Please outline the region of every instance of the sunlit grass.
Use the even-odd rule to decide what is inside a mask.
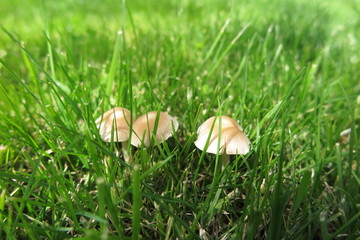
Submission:
[[[336,1],[243,1],[152,1],[72,1],[50,2],[13,0],[3,2],[0,11],[2,16],[0,39],[0,209],[1,239],[60,239],[76,237],[87,239],[120,239],[356,239],[360,234],[359,204],[360,200],[359,141],[360,96],[359,73],[359,9],[355,0],[340,4]],[[144,148],[129,147],[133,162],[125,162],[121,154],[117,157],[115,145],[102,142],[94,121],[104,112],[115,106],[128,107],[136,117],[150,111],[167,111],[178,119],[180,126],[174,137],[163,143]],[[252,142],[250,153],[244,156],[232,156],[228,164],[222,168],[219,156],[201,152],[194,145],[197,127],[208,118],[220,112],[236,119]],[[341,131],[350,128],[351,134],[340,136]]]

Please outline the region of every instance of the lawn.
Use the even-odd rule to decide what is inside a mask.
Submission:
[[[360,54],[360,2],[356,0],[339,1],[301,0],[181,0],[130,0],[75,0],[2,0],[0,11],[0,239],[205,239],[360,239]],[[127,147],[132,161],[124,162],[124,155],[116,152],[120,144],[102,142],[95,120],[112,107],[124,107],[131,110],[134,119],[149,111],[166,111],[179,122],[179,129],[165,143],[154,142],[148,147]],[[251,141],[250,152],[245,155],[233,155],[223,167],[220,155],[203,152],[196,148],[197,129],[208,117],[228,115],[240,124]]]

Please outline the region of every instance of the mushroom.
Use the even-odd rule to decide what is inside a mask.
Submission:
[[[154,137],[156,142],[161,142],[166,140],[172,135],[173,131],[177,131],[179,123],[176,119],[165,112],[152,111],[145,114],[140,117],[133,123],[132,128],[133,130],[131,140],[131,145],[138,147],[144,144],[144,146],[149,147],[151,143],[152,136]]]
[[[250,141],[243,131],[242,127],[233,119],[227,116],[219,116],[217,117],[212,117],[208,119],[199,127],[197,132],[198,136],[197,140],[195,142],[195,146],[201,150],[206,150],[206,152],[214,154],[218,153],[221,157],[223,166],[227,163],[229,159],[229,155],[234,155],[239,154],[244,155],[248,153],[250,148]],[[218,141],[220,141],[219,150],[218,147]]]
[[[127,147],[130,134],[130,129],[131,113],[128,109],[120,107],[115,107],[106,112],[101,116],[97,118],[95,122],[100,133],[101,138],[105,142],[122,142],[122,151],[124,155],[125,160],[128,161]]]

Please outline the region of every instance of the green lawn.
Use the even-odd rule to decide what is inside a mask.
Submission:
[[[181,0],[128,0],[64,0],[60,1],[34,0],[2,0],[0,6],[0,200],[0,239],[62,239],[67,238],[102,239],[360,239],[360,54],[360,2],[356,0],[293,0]],[[150,111],[166,111],[180,122],[179,129],[167,142],[144,148],[129,147],[134,163],[125,163],[122,155],[116,156],[116,145],[101,141],[95,121],[102,113],[116,106],[129,108],[136,117]],[[232,156],[226,167],[221,167],[221,156],[201,152],[194,145],[197,129],[208,117],[225,114],[237,120],[251,140],[251,150],[246,156]],[[351,133],[340,136],[341,131],[351,128]]]

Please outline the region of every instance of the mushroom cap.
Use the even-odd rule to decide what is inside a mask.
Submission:
[[[140,117],[133,123],[132,128],[133,130],[131,140],[131,145],[138,147],[142,145],[143,142],[146,147],[150,146],[150,141],[153,133],[157,142],[162,142],[172,136],[173,127],[175,132],[178,128],[179,124],[175,118],[164,112],[151,111],[145,114]],[[154,133],[155,124],[157,121],[157,126],[156,133]]]
[[[205,152],[216,154],[217,153],[220,118],[222,127],[221,128],[220,145],[219,154],[226,154],[230,155],[241,154],[245,154],[249,152],[250,148],[250,141],[243,131],[242,127],[233,119],[229,117],[225,116],[218,116],[214,125],[215,116],[208,119],[199,127],[197,132],[198,138],[195,142],[195,146],[201,150],[204,150],[213,124],[214,126],[209,139],[209,144]]]
[[[113,136],[113,142],[123,142],[129,140],[130,131],[130,127],[131,113],[128,109],[120,107],[115,107],[106,112],[101,116],[97,118],[95,122],[100,133],[102,140],[106,142],[111,142],[112,138],[112,131],[114,131]]]

